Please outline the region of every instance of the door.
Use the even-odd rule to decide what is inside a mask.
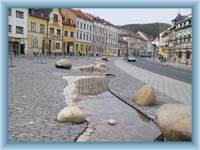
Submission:
[[[48,51],[48,54],[51,54],[51,40],[49,40],[49,44],[48,49],[49,47]]]
[[[45,50],[45,40],[42,40],[42,54],[43,56],[45,52],[44,48]]]
[[[20,54],[23,54],[21,55],[25,54],[24,47],[26,46],[24,44],[20,44]]]

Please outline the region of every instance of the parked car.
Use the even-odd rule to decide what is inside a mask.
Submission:
[[[130,56],[129,58],[128,56],[128,61],[131,62],[136,62],[136,58],[134,56]]]
[[[103,55],[102,60],[107,61],[108,61],[108,58],[104,56]]]

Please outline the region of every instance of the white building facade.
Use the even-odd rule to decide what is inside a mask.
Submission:
[[[107,56],[118,56],[118,50],[119,46],[118,41],[119,33],[118,28],[113,25],[112,24],[107,22],[106,24],[105,35],[106,51],[107,52],[105,52]]]
[[[104,46],[106,46],[105,39],[105,28],[106,26],[104,20],[99,18],[100,17],[94,17],[93,20],[93,55],[96,56],[104,56],[106,55],[105,51],[106,47]]]
[[[9,52],[13,52],[15,55],[22,54],[27,54],[27,46],[28,28],[28,9],[21,9],[9,8],[8,11],[8,30],[9,44],[8,42],[9,48]]]
[[[75,10],[74,12],[76,16],[76,47],[76,51],[77,51],[79,56],[89,56],[93,55],[92,52],[92,41],[93,25],[92,20],[85,14],[79,10]]]

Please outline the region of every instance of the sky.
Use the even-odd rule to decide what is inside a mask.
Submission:
[[[132,24],[139,23],[143,24],[144,23],[153,23],[157,22],[168,23],[170,24],[172,19],[174,19],[179,11],[182,15],[187,15],[191,13],[193,11],[189,8],[172,8],[168,9],[164,8],[160,9],[153,8],[149,9],[139,9],[134,8],[132,9],[122,8],[124,9],[118,8],[109,8],[111,9],[103,8],[93,8],[83,9],[81,8],[82,11],[89,13],[93,15],[101,17],[107,20],[116,25]]]

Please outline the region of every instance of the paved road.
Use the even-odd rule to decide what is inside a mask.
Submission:
[[[148,70],[155,73],[163,75],[167,77],[168,77],[191,84],[192,82],[192,70],[187,69],[187,70],[185,69],[177,68],[170,66],[157,63],[151,62],[153,61],[146,60],[143,58],[137,58],[136,62],[129,62],[132,64],[140,68],[142,68],[146,70]]]

